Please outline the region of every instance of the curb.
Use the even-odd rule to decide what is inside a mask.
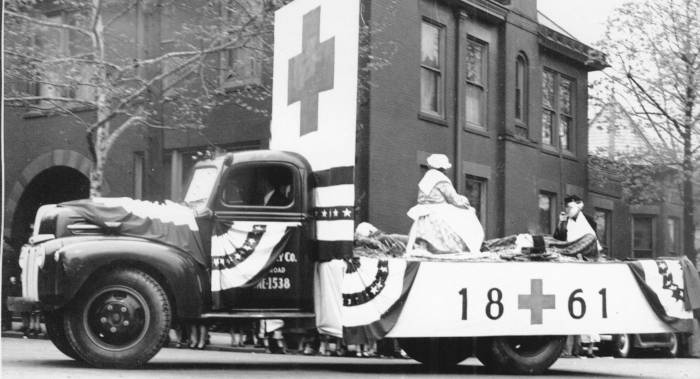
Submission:
[[[218,351],[231,352],[254,353],[267,353],[266,348],[252,347],[237,347],[221,345],[213,345],[209,344],[202,351]],[[42,332],[40,335],[31,337],[24,338],[23,332],[17,331],[3,331],[0,338],[26,339],[35,340],[48,340],[46,334]],[[197,349],[189,349],[187,346],[177,347],[172,343],[163,347],[165,348],[195,350]]]
[[[228,352],[251,353],[267,353],[267,350],[264,348],[248,347],[237,347],[221,345],[211,345],[211,344],[204,347],[205,348],[199,351],[217,351]],[[166,348],[182,350],[199,350],[197,349],[191,349],[186,346],[177,347],[174,343],[171,343],[163,348]]]
[[[24,338],[24,336],[23,332],[19,331],[3,331],[1,335],[2,338],[8,338],[29,339],[45,339],[43,340],[49,339],[43,331],[40,335],[31,337]]]

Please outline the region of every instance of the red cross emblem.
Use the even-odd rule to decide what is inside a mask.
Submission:
[[[302,46],[302,52],[289,60],[288,105],[299,101],[301,110],[300,129],[300,136],[313,132],[318,130],[318,97],[320,92],[332,89],[334,85],[334,36],[320,43],[320,6],[303,15]]]

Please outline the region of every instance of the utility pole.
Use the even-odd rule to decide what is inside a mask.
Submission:
[[[163,128],[147,127],[145,133],[146,146],[144,156],[143,198],[147,200],[161,200],[169,196],[165,193],[165,177],[163,161],[164,139]],[[158,57],[161,53],[161,13],[162,7],[161,0],[138,0],[137,13],[137,55],[139,59],[146,59]],[[153,110],[149,120],[150,124],[163,125],[162,98],[162,81],[157,81],[149,88],[147,101]],[[149,80],[160,74],[161,70],[160,65],[150,65],[141,69],[140,75],[145,80]]]

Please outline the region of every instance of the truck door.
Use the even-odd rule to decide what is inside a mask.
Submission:
[[[222,233],[231,226],[230,233],[235,237],[237,227],[250,229],[250,233],[242,240],[233,241],[232,245],[241,245],[241,241],[245,241],[242,246],[228,247],[232,253],[226,267],[242,262],[241,255],[253,258],[266,246],[279,235],[280,226],[287,230],[283,237],[287,240],[278,244],[283,247],[270,267],[256,276],[254,272],[245,272],[255,284],[251,286],[224,289],[215,298],[214,305],[219,304],[222,310],[246,311],[263,310],[307,311],[313,308],[313,264],[309,242],[308,216],[305,211],[306,205],[306,188],[300,169],[293,165],[283,162],[242,162],[230,166],[223,174],[214,204],[214,234]],[[221,270],[222,276],[235,270]],[[246,268],[244,263],[237,268]],[[277,230],[276,236],[271,230]]]

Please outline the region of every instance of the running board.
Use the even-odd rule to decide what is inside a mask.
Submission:
[[[273,311],[271,312],[234,312],[236,313],[219,312],[205,313],[199,318],[206,319],[273,319],[296,318],[315,318],[315,313],[301,312],[277,312]]]

